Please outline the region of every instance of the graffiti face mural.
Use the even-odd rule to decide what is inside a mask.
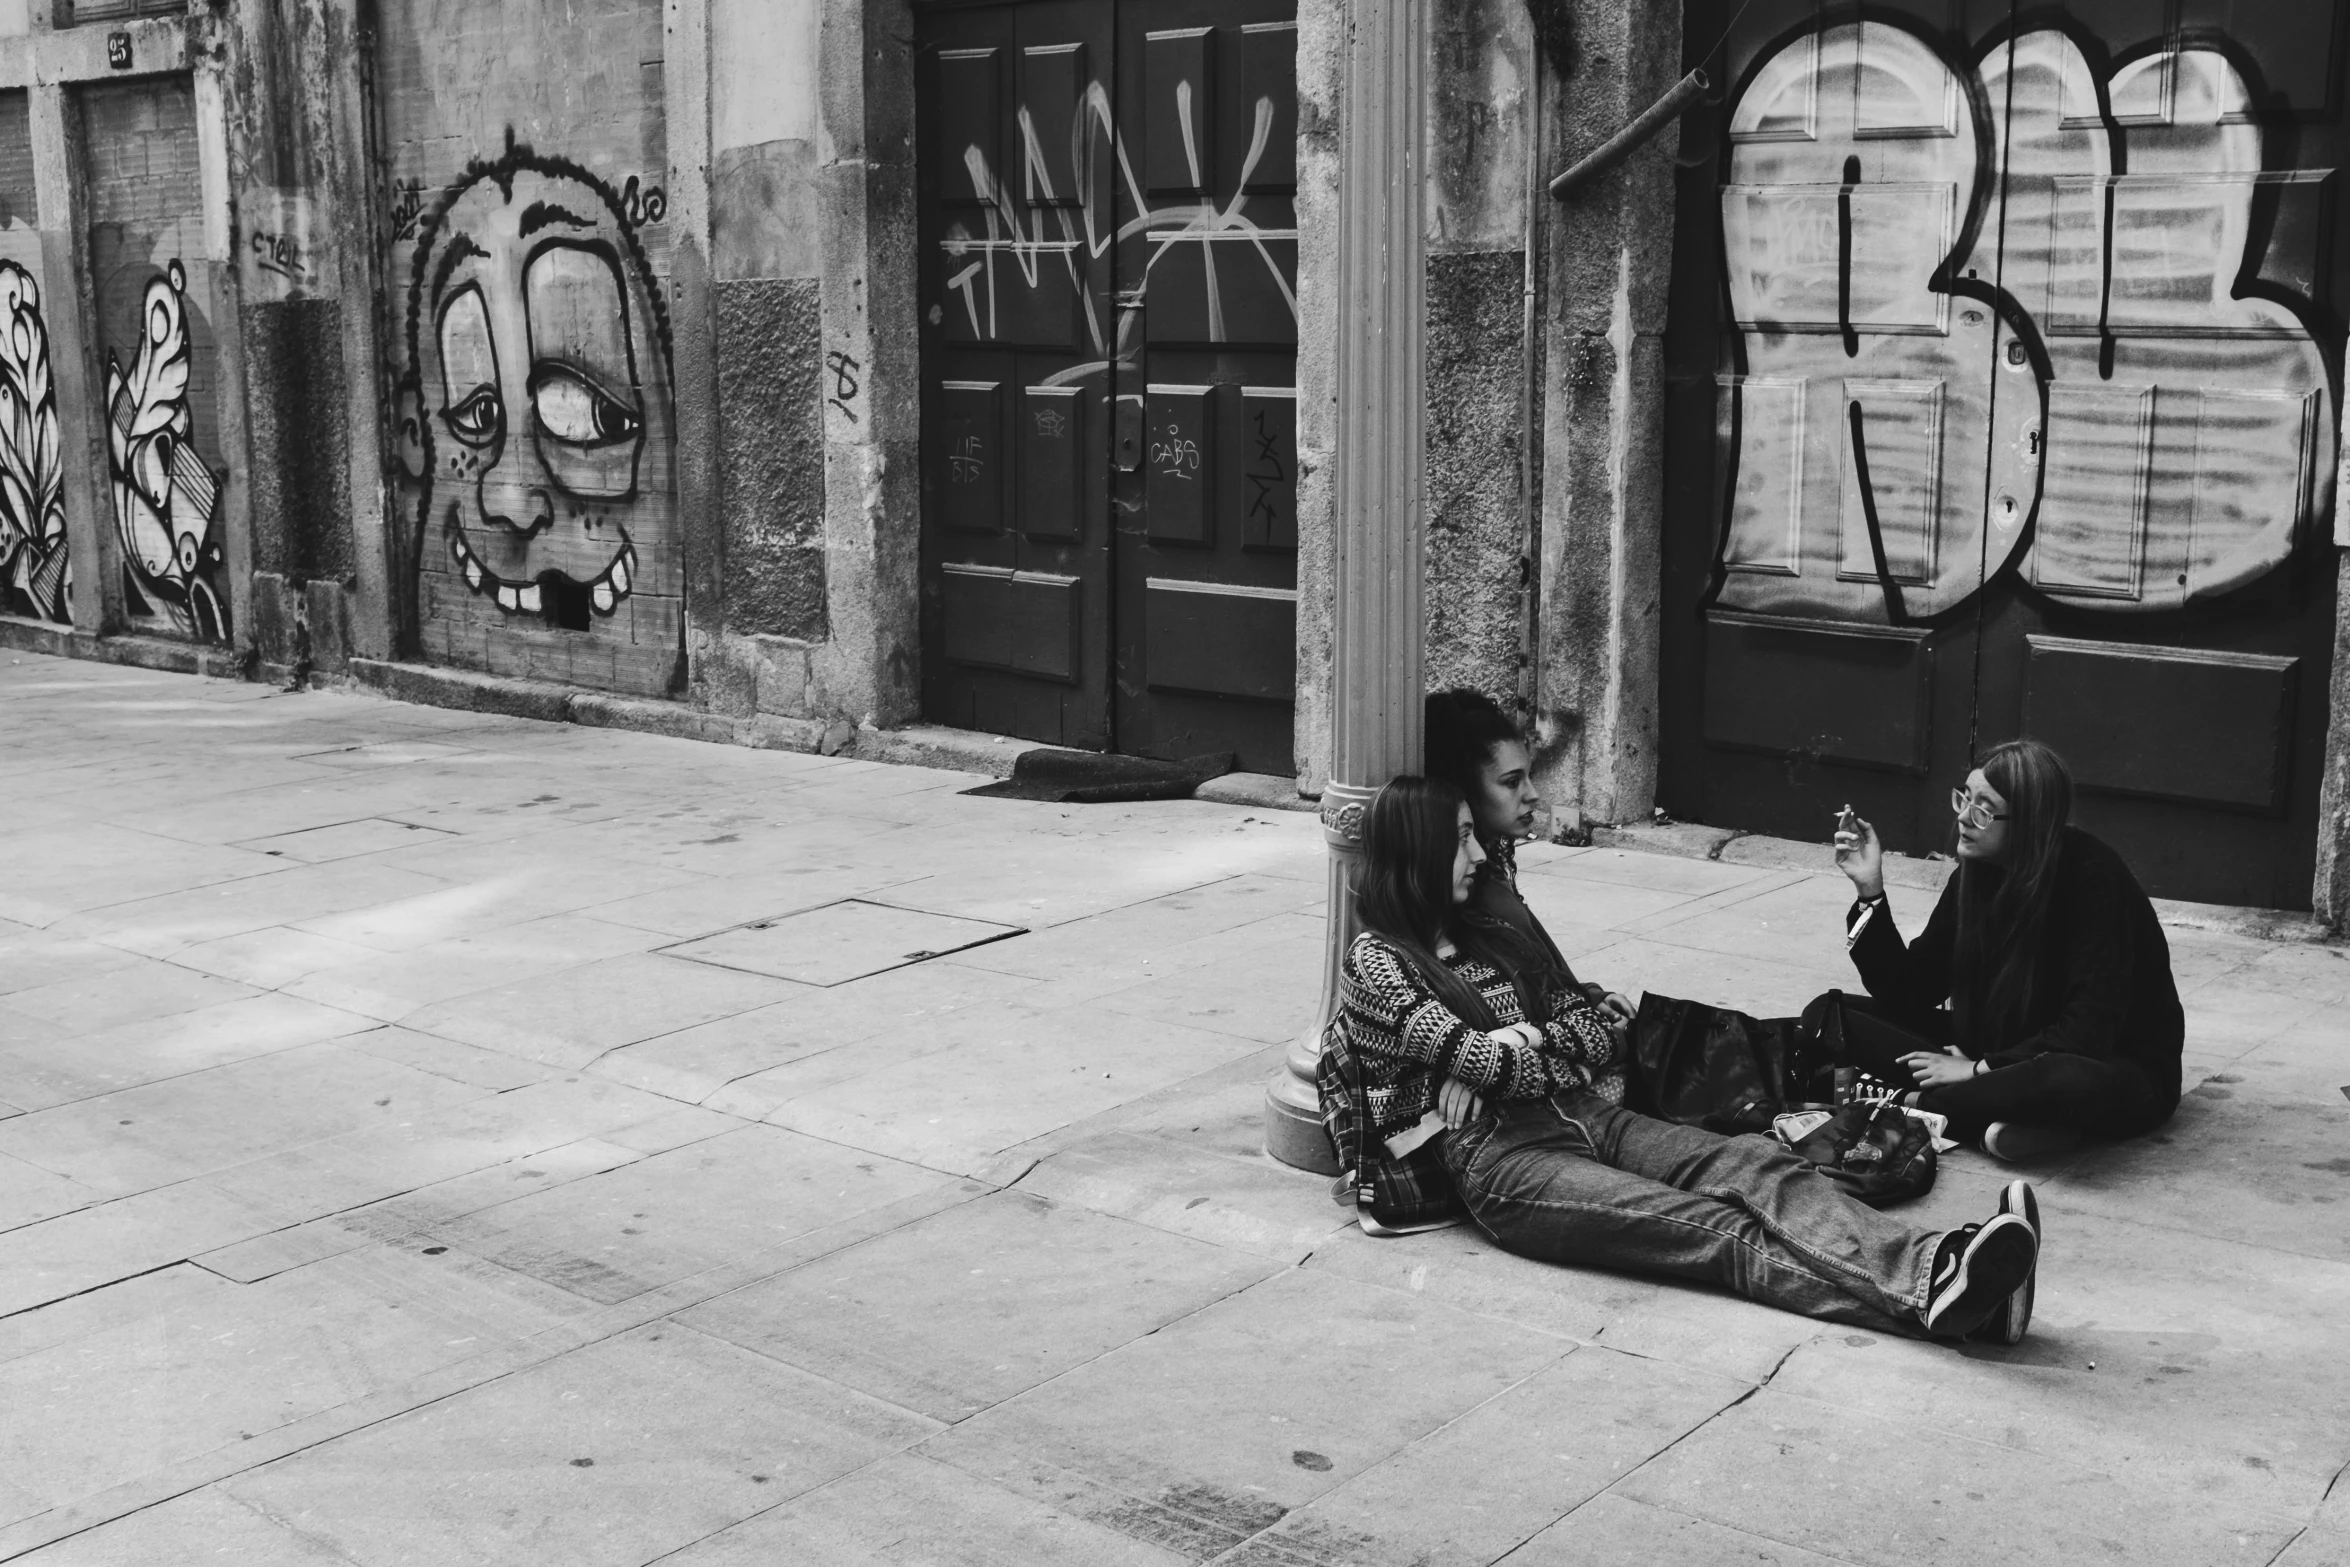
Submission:
[[[665,313],[621,194],[575,165],[512,146],[497,162],[471,168],[420,227],[407,313],[409,371],[402,394],[401,446],[418,488],[419,569],[438,561],[472,595],[508,617],[581,632],[612,616],[645,586],[648,570],[674,569],[669,338]]]
[[[63,505],[60,437],[51,377],[48,337],[37,284],[29,272],[13,261],[0,260],[0,611],[70,624],[70,571]]]
[[[191,364],[186,275],[176,258],[146,286],[141,305],[141,337],[126,367],[110,352],[106,372],[107,435],[112,498],[123,557],[127,608],[134,617],[165,616],[179,634],[226,641],[231,630],[219,578],[224,564],[216,480],[195,447],[189,390]]]
[[[2336,392],[2305,295],[2260,278],[2255,203],[2291,214],[2317,206],[2325,171],[2268,171],[2246,81],[2220,47],[2156,48],[2109,61],[2060,30],[2027,31],[1967,62],[1891,22],[1864,19],[1794,36],[1756,66],[1731,107],[1729,177],[1721,192],[1728,300],[1737,331],[1720,406],[1730,482],[1718,577],[1722,608],[1851,622],[1934,623],[2006,572],[2046,599],[2077,609],[2126,614],[2171,611],[2254,583],[2285,562],[2331,506]]]

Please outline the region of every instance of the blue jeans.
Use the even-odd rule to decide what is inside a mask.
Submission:
[[[1630,1112],[1586,1092],[1500,1105],[1444,1138],[1443,1157],[1478,1227],[1504,1248],[1534,1259],[1713,1282],[1755,1301],[1815,1318],[1915,1333],[1927,1300],[1934,1253],[1942,1232],[1915,1228],[1859,1202],[1801,1158],[1762,1135],[1726,1136]]]

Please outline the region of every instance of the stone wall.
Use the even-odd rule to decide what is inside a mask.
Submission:
[[[1530,479],[1527,245],[1530,159],[1540,111],[1533,31],[1521,0],[1467,0],[1433,9],[1428,187],[1427,378],[1426,677],[1431,689],[1471,685],[1508,703],[1524,701],[1523,656],[1527,608]]]
[[[913,313],[912,24],[902,4],[886,0],[710,0],[710,226],[723,579],[690,638],[696,692],[715,709],[738,716],[769,715],[836,736],[848,725],[899,725],[917,716],[916,328]]]
[[[1672,158],[1678,132],[1669,128],[1625,163],[1560,200],[1545,199],[1542,272],[1542,469],[1536,564],[1537,609],[1532,629],[1534,719],[1541,739],[1539,774],[1558,826],[1643,819],[1654,805],[1662,507],[1662,343],[1673,234]],[[1626,5],[1619,0],[1579,0],[1547,8],[1561,17],[1572,43],[1545,130],[1543,167],[1562,170],[1645,109],[1681,75],[1679,7]]]

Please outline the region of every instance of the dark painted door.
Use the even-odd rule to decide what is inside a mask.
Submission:
[[[1100,130],[1116,48],[1113,8],[1080,0],[924,12],[918,80],[922,343],[922,618],[925,710],[936,721],[1093,749],[1110,744],[1110,537],[1108,525],[1111,348],[1117,328],[1107,219],[1118,169]]]
[[[2332,493],[2341,337],[2334,181],[2340,13],[2324,7],[2239,7],[2228,17],[2142,4],[1870,6],[1864,15],[1756,0],[1727,43],[1725,102],[1688,132],[1671,318],[1663,803],[1693,819],[1817,840],[1847,799],[1913,853],[1947,845],[1949,789],[1988,744],[2029,733],[2065,753],[2083,789],[2077,819],[2117,844],[2158,895],[2307,907],[2332,623]],[[1721,7],[1690,6],[1689,37],[1720,37]]]
[[[1290,771],[1295,635],[1294,22],[1267,0],[1165,0],[1104,5],[1063,1],[920,12],[923,377],[923,608],[925,709],[933,720],[1071,745],[1167,757],[1234,751],[1245,768]]]

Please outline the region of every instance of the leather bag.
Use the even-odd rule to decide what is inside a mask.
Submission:
[[[1777,1115],[1805,1103],[1827,997],[1813,1004],[1801,1018],[1759,1019],[1731,1009],[1647,992],[1630,1029],[1627,1064],[1627,1107],[1654,1117],[1724,1133],[1769,1132]]]

